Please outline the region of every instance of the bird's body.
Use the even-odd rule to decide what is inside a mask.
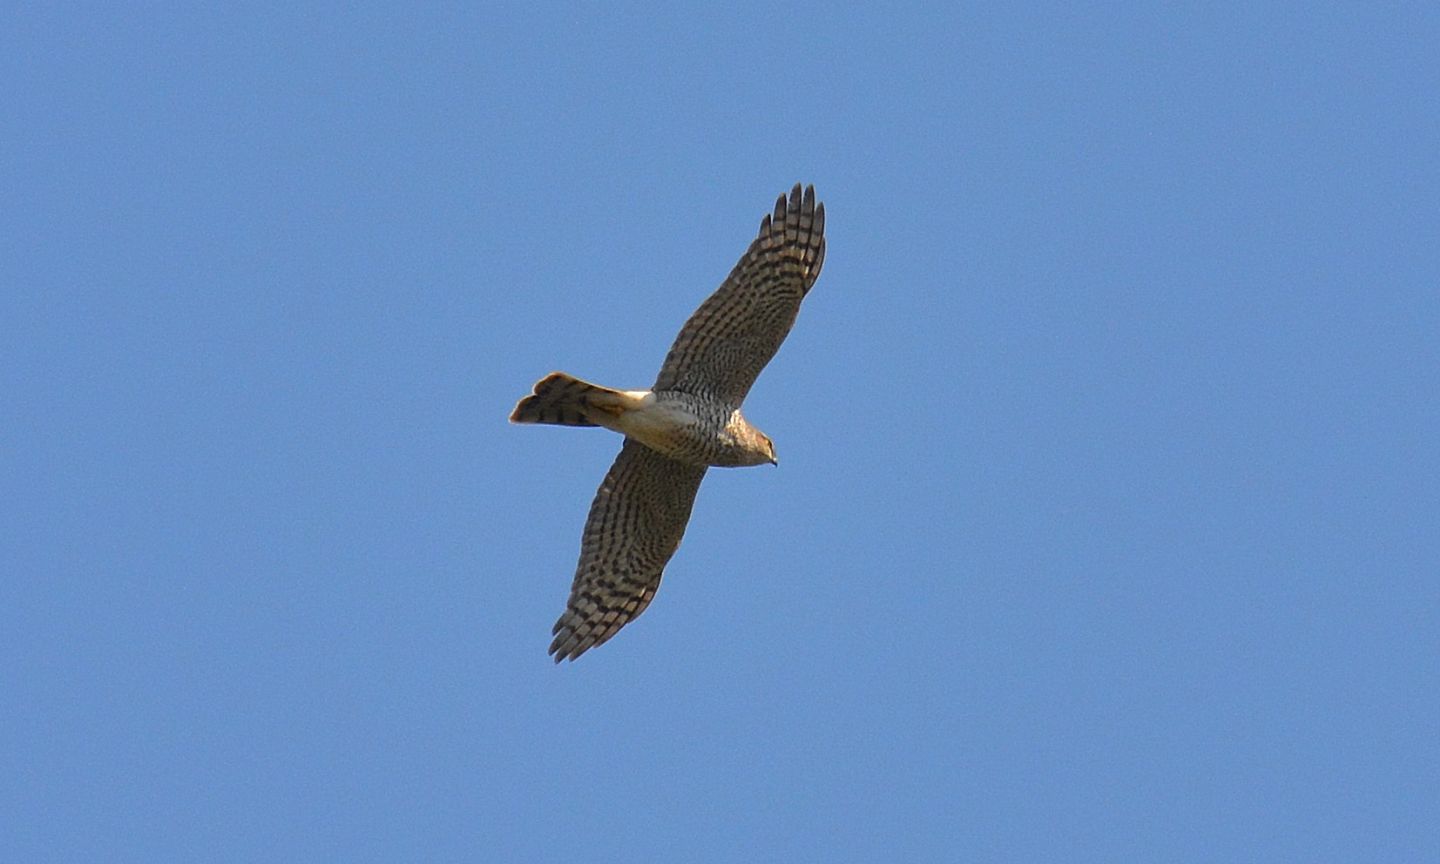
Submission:
[[[510,415],[512,422],[604,427],[624,434],[626,442],[597,493],[582,536],[581,554],[567,609],[556,624],[550,650],[556,661],[574,658],[606,640],[644,610],[653,597],[664,568],[680,542],[700,483],[708,467],[737,467],[777,463],[773,442],[743,417],[739,408],[752,383],[792,328],[801,301],[818,276],[824,259],[824,208],[815,201],[814,190],[796,185],[762,221],[759,235],[725,281],[688,320],[673,345],[651,390],[614,390],[558,372],[541,379]]]
[[[536,393],[522,401],[511,418],[517,422],[555,422],[535,419],[550,411],[561,411],[584,418],[584,425],[601,426],[623,434],[668,457],[694,466],[743,467],[776,462],[770,439],[744,419],[739,409],[697,395],[675,390],[618,391],[585,382],[558,371],[536,383]],[[559,425],[582,425],[574,422]]]

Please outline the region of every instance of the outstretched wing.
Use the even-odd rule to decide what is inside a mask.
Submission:
[[[679,546],[706,467],[676,462],[628,438],[601,485],[592,504],[583,533],[580,557],[566,609],[553,628],[554,638],[549,650],[556,662],[576,658],[590,648],[603,643],[646,608],[658,588],[664,567]]]
[[[723,283],[687,321],[669,351],[653,390],[676,390],[709,397],[738,407],[765,365],[773,357],[794,323],[801,301],[818,277],[824,258],[824,206],[816,203],[813,186],[802,189],[798,183],[788,197],[780,195],[772,215],[764,216],[757,237]]]

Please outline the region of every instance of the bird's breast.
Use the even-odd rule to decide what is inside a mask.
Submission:
[[[725,413],[718,408],[710,410],[699,400],[686,394],[666,393],[653,395],[643,400],[641,405],[626,411],[617,420],[617,430],[654,450],[679,461],[692,464],[715,465],[735,464],[728,455]]]

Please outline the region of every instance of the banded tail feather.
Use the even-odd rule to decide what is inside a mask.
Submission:
[[[620,413],[633,398],[622,392],[590,383],[563,372],[554,372],[534,384],[533,393],[518,402],[510,417],[511,422],[574,426],[594,426],[601,425],[591,418],[591,412],[602,412],[612,415]]]

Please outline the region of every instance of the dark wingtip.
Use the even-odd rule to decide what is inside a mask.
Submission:
[[[561,649],[563,642],[568,639],[570,634],[568,632],[557,635],[550,645],[547,652],[551,657],[554,663],[558,664],[567,658],[569,652]]]
[[[558,664],[565,660],[573,661],[593,645],[587,644],[588,640],[579,638],[575,630],[565,622],[563,615],[552,629],[553,639],[548,650],[554,662]]]

